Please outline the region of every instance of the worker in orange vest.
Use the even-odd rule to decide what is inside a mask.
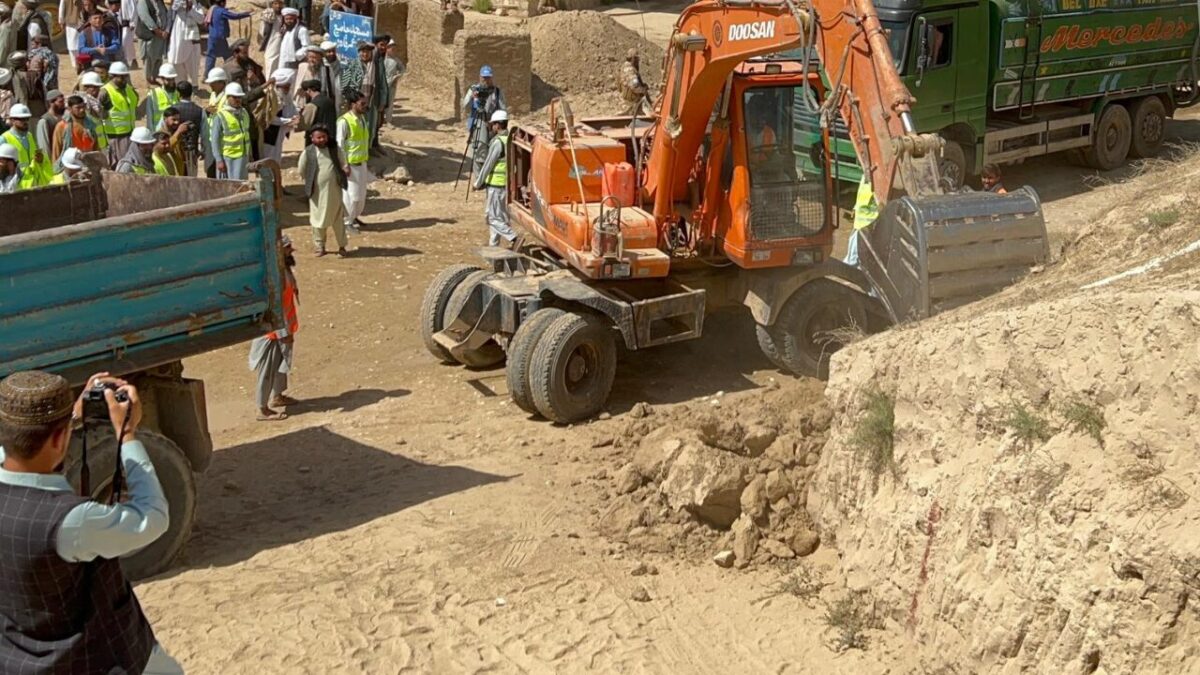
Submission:
[[[297,309],[299,298],[298,286],[293,270],[296,263],[291,241],[285,234],[280,242],[286,259],[283,277],[283,319],[284,327],[254,340],[250,347],[249,368],[257,373],[256,402],[258,408],[256,417],[260,421],[276,421],[286,419],[286,412],[274,409],[296,404],[297,400],[286,395],[289,374],[292,368],[294,337],[299,328]]]

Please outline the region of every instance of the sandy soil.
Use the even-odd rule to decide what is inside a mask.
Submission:
[[[223,349],[188,361],[188,374],[207,382],[210,423],[219,449],[209,471],[200,478],[200,508],[195,534],[176,570],[137,586],[159,639],[192,673],[533,672],[727,673],[732,672],[909,672],[903,633],[875,642],[868,651],[835,652],[829,648],[822,608],[786,595],[766,598],[785,570],[764,567],[745,571],[720,569],[703,557],[678,558],[628,548],[597,533],[597,520],[613,496],[604,472],[613,470],[613,450],[597,446],[620,432],[628,412],[638,401],[666,407],[723,392],[753,392],[775,381],[797,387],[759,355],[749,323],[739,316],[709,318],[704,339],[657,351],[625,355],[609,407],[613,419],[559,428],[524,416],[506,399],[503,370],[477,372],[437,365],[422,347],[414,319],[426,282],[443,266],[472,259],[472,249],[486,239],[482,199],[452,189],[461,151],[461,129],[449,121],[430,119],[417,94],[402,97],[387,142],[407,156],[415,187],[375,183],[364,218],[368,230],[352,240],[353,257],[312,259],[303,200],[286,198],[284,227],[298,244],[301,324],[292,394],[303,401],[283,423],[255,423],[245,347]],[[1053,157],[1012,169],[1008,183],[1038,186],[1056,246],[1096,216],[1115,187],[1084,184],[1086,172]],[[1192,113],[1169,127],[1173,139],[1200,140],[1200,124]],[[298,140],[284,158],[290,190],[300,192],[294,169]],[[804,564],[832,566],[832,553],[823,549]],[[631,576],[638,562],[652,563],[658,575]]]

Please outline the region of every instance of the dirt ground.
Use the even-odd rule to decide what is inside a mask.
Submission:
[[[285,422],[256,423],[245,345],[188,360],[186,373],[207,383],[209,420],[218,449],[210,470],[200,478],[200,507],[194,535],[176,569],[137,586],[159,640],[193,673],[598,672],[651,673],[910,673],[902,633],[872,644],[871,649],[836,653],[828,646],[823,604],[772,593],[783,569],[720,569],[705,556],[686,558],[634,551],[599,534],[595,525],[613,496],[606,474],[614,469],[613,449],[606,446],[639,401],[657,408],[782,384],[821,396],[821,384],[781,375],[759,353],[750,323],[742,315],[709,317],[701,340],[623,357],[606,420],[562,428],[529,418],[509,403],[502,369],[480,372],[438,365],[420,344],[415,317],[427,280],[448,264],[472,260],[472,250],[486,240],[482,197],[452,189],[462,148],[462,128],[425,112],[419,93],[405,92],[384,141],[404,155],[416,184],[410,188],[376,181],[364,217],[366,231],[351,241],[351,258],[314,258],[295,166],[298,138],[289,147],[284,226],[298,246],[301,325],[290,394],[302,400]],[[1055,157],[1010,169],[1007,183],[1035,185],[1045,201],[1053,249],[1100,213],[1113,186],[1086,182],[1092,174]],[[1200,116],[1190,112],[1168,127],[1175,141],[1200,141]],[[833,564],[833,551],[824,547],[803,563],[819,570]],[[641,19],[626,4],[610,13],[641,33]],[[651,40],[674,20],[661,12],[647,16]],[[639,562],[656,567],[657,574],[631,575]]]

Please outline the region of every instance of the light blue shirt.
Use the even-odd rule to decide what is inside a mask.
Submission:
[[[88,562],[98,557],[112,559],[133,553],[152,543],[167,530],[169,523],[168,505],[152,464],[141,441],[132,440],[123,444],[121,451],[128,495],[127,501],[111,506],[92,501],[79,505],[67,513],[58,533],[57,552],[66,562]],[[66,478],[60,474],[36,474],[9,471],[0,466],[0,483],[57,492],[74,492]],[[0,464],[4,459],[4,450],[0,446]]]

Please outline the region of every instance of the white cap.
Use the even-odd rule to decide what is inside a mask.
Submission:
[[[91,86],[102,87],[104,83],[98,73],[91,71],[87,71],[81,77],[80,82],[80,86]]]
[[[277,86],[287,85],[291,83],[295,75],[295,70],[288,68],[279,68],[272,74],[272,78]]]
[[[331,50],[336,49],[337,45],[331,41],[327,40],[321,43],[320,46],[321,51],[327,51]]]
[[[15,146],[6,143],[4,144],[0,144],[0,158],[7,159],[14,161],[19,161],[19,156],[18,151]]]
[[[496,110],[492,115],[489,122],[507,122],[509,118],[505,110]]]
[[[128,76],[130,73],[128,66],[122,62],[118,61],[112,63],[109,68],[109,75],[121,75]]]
[[[39,37],[41,33],[40,25],[35,22],[30,22],[28,29],[28,36],[31,38]]]
[[[208,74],[205,83],[210,84],[217,82],[224,82],[228,80],[228,76],[225,70],[220,67],[215,67],[208,72]]]
[[[164,63],[159,67],[157,75],[161,78],[172,79],[176,79],[178,75],[175,66],[169,63]]]
[[[21,104],[13,104],[8,115],[9,118],[22,119],[27,119],[32,117],[30,109],[27,105]]]
[[[299,16],[300,14],[299,10],[295,8],[289,7],[284,7],[281,11],[282,16]]]
[[[147,144],[155,142],[154,134],[148,127],[136,127],[131,134],[131,141],[138,144]]]
[[[240,98],[245,96],[245,92],[240,84],[236,82],[228,84],[223,93],[228,97],[233,97]]]
[[[75,170],[79,170],[83,168],[82,157],[82,153],[78,148],[70,147],[65,150],[62,155],[60,161],[63,167]]]
[[[12,75],[12,70],[5,68],[0,68],[0,85],[4,85],[8,83],[11,79]]]

